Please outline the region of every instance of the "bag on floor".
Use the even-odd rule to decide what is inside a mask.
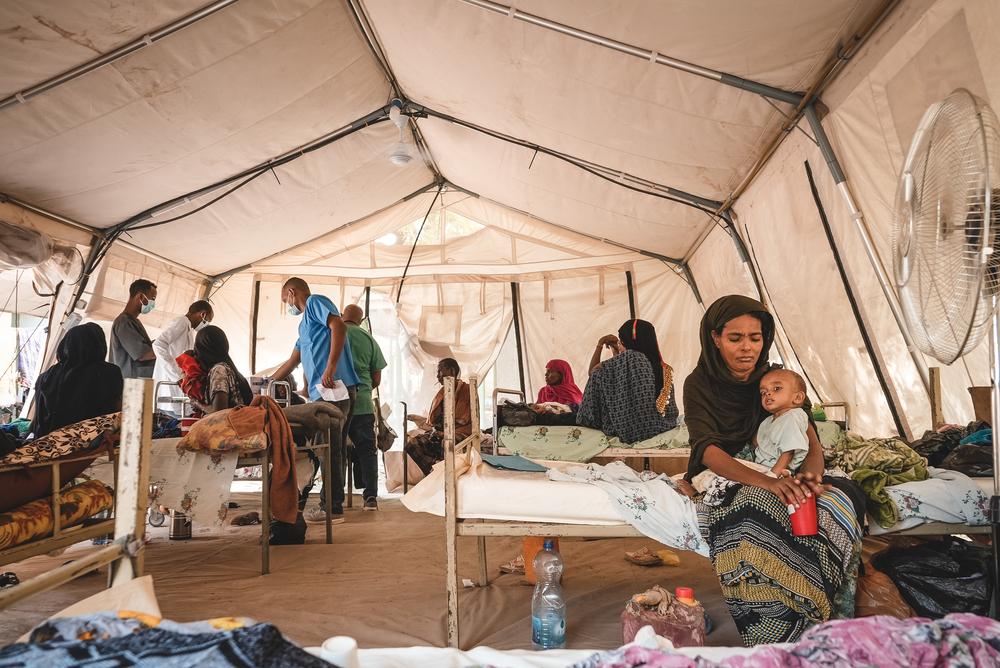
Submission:
[[[937,619],[954,612],[968,612],[984,616],[989,614],[994,583],[992,573],[992,553],[990,549],[961,539],[947,538],[908,548],[893,547],[874,556],[872,562],[875,568],[887,574],[897,587],[904,600],[921,616]]]
[[[898,588],[888,576],[867,563],[857,581],[855,609],[855,618],[885,615],[903,619],[916,616],[915,612],[902,597]]]
[[[298,512],[295,523],[291,524],[272,519],[270,526],[270,536],[269,541],[271,545],[300,545],[305,543],[306,527],[302,512]]]

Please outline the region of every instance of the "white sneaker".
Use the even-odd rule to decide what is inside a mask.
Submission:
[[[320,524],[324,524],[326,521],[326,513],[325,508],[319,507],[314,507],[304,511],[303,515],[304,519],[307,523]],[[339,524],[345,522],[343,514],[331,513],[331,524]]]

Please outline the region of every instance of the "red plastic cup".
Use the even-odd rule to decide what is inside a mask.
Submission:
[[[793,536],[812,536],[818,534],[818,525],[816,501],[816,497],[814,493],[808,497],[790,516]]]

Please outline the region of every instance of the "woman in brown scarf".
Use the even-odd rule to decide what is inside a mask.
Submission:
[[[426,430],[421,434],[408,438],[404,446],[404,451],[417,465],[425,476],[429,474],[434,465],[444,458],[443,446],[444,414],[444,388],[442,387],[434,397],[426,420],[416,416],[407,417]],[[455,379],[455,433],[456,443],[471,435],[471,397],[469,384],[459,379],[460,369],[458,362],[450,357],[440,360],[437,369],[437,381],[443,384],[444,378],[449,376]]]
[[[849,496],[822,484],[824,466],[822,448],[813,427],[809,428],[809,452],[797,476],[773,479],[741,465],[735,456],[750,444],[759,424],[767,415],[761,406],[758,382],[771,367],[767,359],[774,334],[774,320],[759,301],[736,295],[719,298],[706,312],[701,323],[702,352],[697,367],[684,383],[684,405],[692,452],[687,476],[689,480],[707,468],[722,477],[742,484],[734,487],[720,506],[702,506],[706,518],[703,526],[712,560],[733,617],[747,645],[795,641],[808,626],[833,618],[853,616],[854,593],[860,553],[861,531]],[[804,501],[810,494],[818,494],[819,534],[810,538],[792,536],[788,508]]]

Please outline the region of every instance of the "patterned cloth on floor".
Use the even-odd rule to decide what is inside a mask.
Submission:
[[[638,473],[619,460],[606,465],[590,464],[583,466],[570,466],[561,471],[552,468],[545,474],[552,481],[587,483],[600,487],[609,497],[622,519],[649,537],[665,545],[695,552],[708,557],[708,547],[699,528],[695,504],[688,498],[676,490],[673,482],[668,476],[647,471]]]
[[[1000,623],[987,618],[965,613],[957,613],[936,621],[921,618],[897,619],[890,617],[872,617],[828,622],[808,630],[798,642],[790,646],[763,646],[749,654],[728,657],[720,662],[691,657],[677,652],[633,645],[597,654],[571,668],[804,668],[808,666],[823,666],[829,668],[850,668],[856,666],[897,666],[902,668],[971,667],[1000,666]]]
[[[52,620],[33,630],[31,642],[14,644],[0,650],[0,667],[11,666],[42,665],[52,668],[86,665],[103,666],[125,666],[136,665],[162,667],[198,666],[216,668],[242,668],[300,666],[308,668],[322,668],[331,665],[287,641],[275,626],[268,624],[249,625],[251,621],[233,617],[184,625],[132,613],[101,613],[96,615]]]
[[[836,444],[824,451],[827,468],[840,468],[861,486],[868,498],[868,512],[881,527],[889,527],[899,521],[899,510],[885,489],[890,486],[928,479],[927,460],[901,441],[892,438],[878,439],[862,439],[848,433]]]

